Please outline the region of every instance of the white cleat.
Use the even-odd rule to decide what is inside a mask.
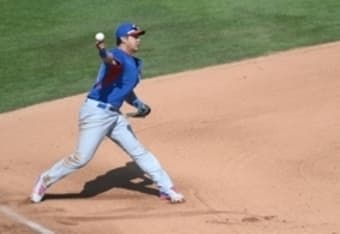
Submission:
[[[179,193],[173,189],[170,189],[167,193],[163,192],[162,191],[160,195],[161,199],[168,200],[171,202],[169,203],[181,203],[185,202],[185,200],[184,196],[180,193]]]
[[[33,189],[33,191],[31,195],[31,200],[33,203],[37,203],[41,202],[46,192],[47,188],[44,184],[42,176],[39,176],[39,177]]]

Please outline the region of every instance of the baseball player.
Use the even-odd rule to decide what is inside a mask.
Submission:
[[[151,108],[138,97],[133,90],[140,81],[142,68],[142,61],[138,58],[133,56],[139,49],[141,41],[141,37],[146,32],[132,23],[122,23],[116,28],[115,34],[117,47],[107,51],[103,40],[96,40],[96,45],[99,55],[102,60],[95,83],[90,90],[86,99],[80,110],[79,119],[79,134],[78,143],[75,152],[59,161],[40,175],[33,189],[31,196],[32,202],[37,203],[42,200],[46,191],[50,186],[69,174],[86,165],[93,157],[98,147],[105,137],[109,138],[124,150],[151,179],[158,186],[161,198],[169,200],[172,203],[179,203],[184,201],[184,195],[175,191],[173,182],[167,173],[162,167],[157,158],[140,143],[133,132],[126,118],[120,111],[121,106],[125,102],[135,107],[136,111],[131,117],[145,117],[150,114]]]

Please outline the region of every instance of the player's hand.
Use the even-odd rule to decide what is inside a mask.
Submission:
[[[105,44],[103,40],[101,41],[96,41],[96,45],[95,43],[97,49],[100,50],[105,49]]]
[[[151,112],[151,107],[146,104],[144,104],[142,105],[138,108],[136,112],[130,113],[125,114],[129,117],[138,118],[143,118],[150,114]]]

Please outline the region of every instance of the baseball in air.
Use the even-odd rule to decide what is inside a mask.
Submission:
[[[98,41],[103,41],[105,37],[103,33],[101,32],[99,32],[95,35],[95,39]]]

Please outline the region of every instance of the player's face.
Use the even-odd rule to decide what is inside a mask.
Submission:
[[[132,35],[128,36],[126,41],[126,45],[129,51],[133,52],[133,53],[138,51],[139,49],[139,47],[141,42],[140,35]]]

